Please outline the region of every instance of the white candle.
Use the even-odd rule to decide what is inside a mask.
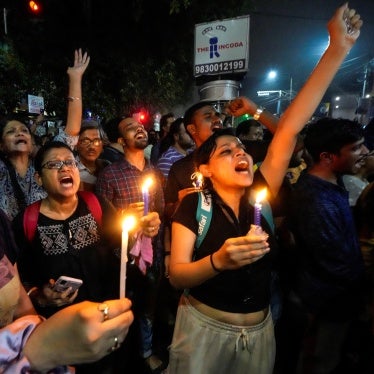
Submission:
[[[259,226],[260,226],[261,222],[261,212],[262,206],[261,202],[265,199],[267,191],[266,188],[257,193],[254,206],[254,225]]]
[[[129,232],[135,225],[136,220],[134,216],[128,216],[124,218],[122,225],[122,231],[121,250],[120,273],[120,298],[125,298],[126,282],[126,270],[128,259],[127,250],[128,252],[128,242]]]
[[[153,182],[151,177],[148,177],[144,182],[143,186],[142,187],[142,193],[144,205],[144,215],[147,215],[149,210],[149,188],[152,184]]]

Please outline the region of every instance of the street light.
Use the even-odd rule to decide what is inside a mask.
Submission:
[[[278,76],[279,75],[283,75],[289,77],[289,89],[288,93],[289,103],[291,103],[293,96],[293,78],[291,75],[285,74],[277,74],[279,73],[275,70],[271,70],[267,75],[267,78],[270,80],[275,80]],[[279,99],[279,107],[280,105],[280,97]]]

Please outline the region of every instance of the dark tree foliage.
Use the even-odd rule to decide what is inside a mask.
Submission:
[[[130,112],[140,107],[146,107],[151,113],[156,110],[163,112],[177,105],[183,105],[189,100],[194,82],[192,66],[193,60],[194,24],[248,14],[253,4],[251,0],[68,0],[40,0],[43,5],[43,12],[35,17],[27,9],[27,0],[0,0],[2,8],[7,7],[8,35],[2,34],[0,53],[0,110],[12,110],[23,101],[28,93],[44,95],[47,110],[56,112],[65,117],[67,82],[66,69],[72,62],[73,50],[80,47],[89,52],[92,60],[83,80],[84,105],[95,113],[105,118]]]

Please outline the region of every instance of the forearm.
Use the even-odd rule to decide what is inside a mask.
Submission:
[[[82,113],[82,90],[81,86],[82,82],[82,77],[72,75],[74,76],[69,76],[69,88],[67,100],[68,100],[67,119],[65,131],[68,135],[75,136],[79,135],[81,125]]]
[[[326,91],[350,49],[345,46],[333,45],[329,45],[307,81],[304,85],[279,121],[279,127],[284,126],[296,136],[302,129],[312,116],[316,108],[321,101]]]
[[[173,286],[180,289],[187,288],[195,287],[216,276],[218,272],[214,270],[211,263],[210,256],[207,256],[197,261],[189,263],[177,263],[173,262],[173,254],[171,254],[171,260],[169,268],[170,281]]]

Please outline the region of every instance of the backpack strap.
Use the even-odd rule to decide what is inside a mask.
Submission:
[[[78,195],[82,197],[94,218],[100,227],[102,223],[102,209],[98,199],[94,193],[87,191],[78,191]]]
[[[29,242],[32,242],[35,236],[40,208],[41,202],[41,200],[39,200],[26,207],[24,211],[23,220],[23,224],[24,232],[26,237]]]
[[[32,242],[35,236],[40,208],[41,204],[41,200],[39,200],[26,207],[24,212],[23,219],[23,226],[25,235],[28,241]],[[78,191],[78,194],[85,202],[90,211],[98,225],[101,226],[102,222],[102,209],[98,199],[94,193],[87,191]]]
[[[206,235],[209,228],[212,216],[212,196],[208,190],[198,191],[198,204],[196,212],[196,219],[198,223],[198,235],[195,244],[195,249],[199,248]]]

